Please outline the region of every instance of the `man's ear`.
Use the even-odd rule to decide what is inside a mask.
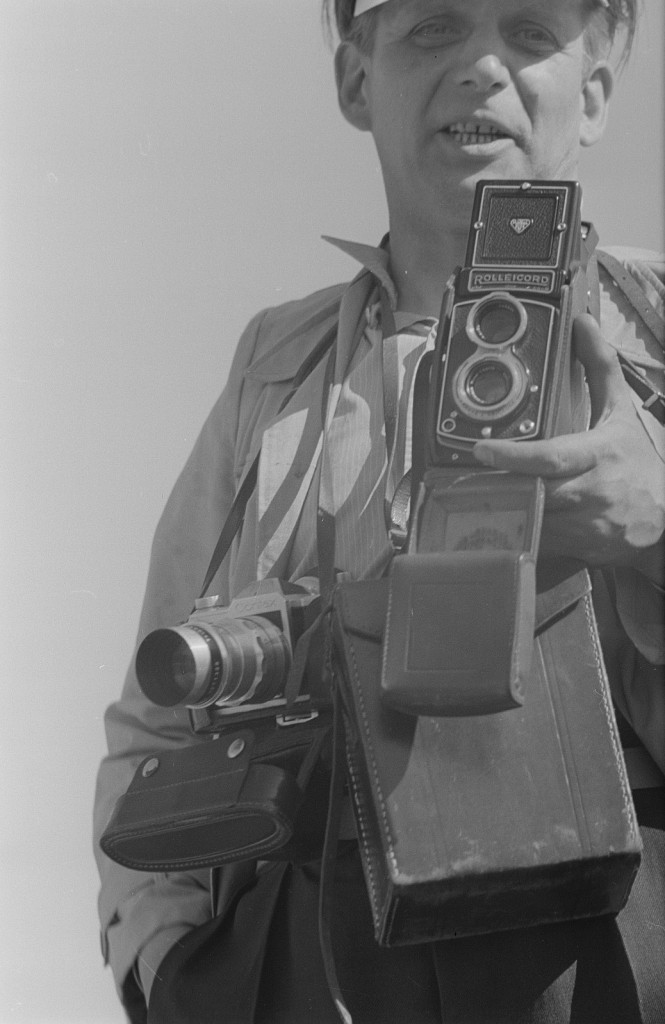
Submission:
[[[609,64],[603,60],[592,66],[582,88],[581,101],[580,144],[585,147],[595,144],[602,137],[606,125],[609,107],[609,101],[613,90],[614,78],[613,72]]]
[[[335,72],[339,106],[344,116],[350,124],[362,131],[371,131],[371,119],[367,93],[366,70],[367,59],[353,42],[342,42],[335,53]]]

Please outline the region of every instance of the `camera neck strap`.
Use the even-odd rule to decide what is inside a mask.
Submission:
[[[660,316],[634,278],[618,259],[603,250],[596,250],[596,256],[597,262],[607,273],[626,298],[638,316],[653,336],[661,348],[665,350],[665,320]]]
[[[259,449],[241,483],[222,529],[208,566],[199,597],[204,597],[229,550],[244,521],[247,505],[257,484],[261,450]],[[284,410],[302,384],[325,356],[329,352],[329,363],[334,365],[333,353],[337,334],[337,323],[335,323],[315,347],[299,369],[293,380],[289,391],[280,405],[278,414]],[[326,385],[325,394],[330,389]]]
[[[590,312],[600,324],[600,293],[599,266],[606,272],[661,348],[665,351],[665,321],[655,309],[633,277],[618,259],[603,250],[597,250],[588,265]],[[640,369],[623,353],[619,351],[618,356],[624,378],[628,384],[641,400],[644,409],[649,411],[661,425],[665,425],[665,395],[655,388]]]

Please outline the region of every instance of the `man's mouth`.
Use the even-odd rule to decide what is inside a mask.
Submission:
[[[443,132],[452,137],[461,145],[486,144],[502,139],[511,138],[507,133],[488,123],[476,122],[457,122],[446,127]]]

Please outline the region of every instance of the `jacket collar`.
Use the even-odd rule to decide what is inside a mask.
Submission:
[[[388,236],[383,239],[379,247],[323,236],[326,240],[362,264],[362,268],[349,285],[342,285],[329,290],[329,294],[312,314],[294,326],[293,318],[289,318],[283,332],[273,331],[269,350],[261,354],[250,364],[245,373],[248,378],[267,383],[285,382],[293,379],[304,361],[328,332],[333,329],[340,316],[340,305],[347,292],[357,295],[361,292],[364,302],[368,301],[374,283],[384,286],[393,310],[396,306],[397,292],[389,273]]]
[[[384,288],[388,296],[391,308],[394,312],[397,308],[397,290],[389,271],[389,252],[388,248],[389,236],[385,235],[378,247],[323,235],[323,239],[339,249],[360,263]]]

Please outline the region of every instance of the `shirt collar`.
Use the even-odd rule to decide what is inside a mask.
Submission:
[[[397,310],[397,290],[389,272],[388,235],[384,236],[379,247],[323,235],[323,239],[338,248],[357,261],[376,278],[385,289],[392,309]]]
[[[394,314],[395,326],[398,331],[404,331],[416,323],[424,321],[430,324],[434,323],[433,318],[417,313],[397,310],[397,289],[390,275],[389,268],[388,235],[384,236],[379,247],[323,235],[323,239],[336,247],[360,263],[367,271],[373,275],[386,291],[391,308]]]

